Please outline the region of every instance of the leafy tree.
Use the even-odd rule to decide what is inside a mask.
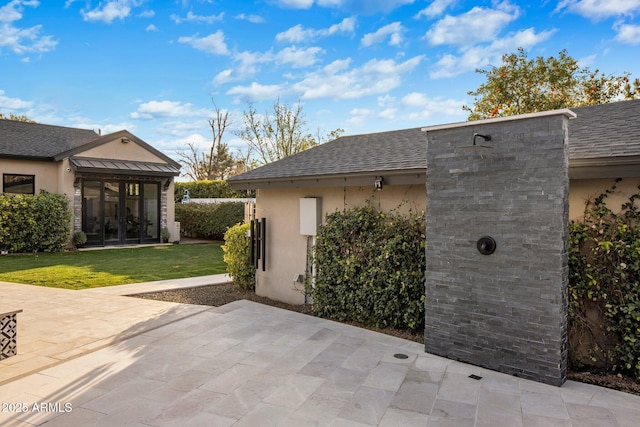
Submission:
[[[10,112],[8,116],[0,112],[0,119],[12,120],[16,121],[32,123],[36,123],[35,121],[28,118],[27,116],[23,115],[17,115],[13,113]]]
[[[549,110],[607,103],[623,98],[629,99],[640,98],[640,78],[630,82],[628,73],[618,76],[605,75],[597,69],[592,71],[587,67],[580,67],[577,60],[569,56],[566,50],[559,51],[558,57],[528,59],[527,52],[521,47],[517,52],[503,55],[502,66],[476,70],[486,76],[486,81],[478,89],[467,93],[475,97],[473,107],[463,106],[463,109],[469,112],[469,120],[499,117]]]
[[[252,103],[248,103],[248,110],[243,113],[244,127],[236,134],[247,143],[249,156],[256,152],[259,163],[266,164],[292,155],[317,145],[329,139],[334,139],[342,134],[342,129],[333,130],[326,138],[319,133],[315,137],[305,128],[306,122],[302,113],[302,105],[299,103],[294,106],[281,103],[279,99],[274,105],[272,113],[267,112],[263,115],[259,115]]]

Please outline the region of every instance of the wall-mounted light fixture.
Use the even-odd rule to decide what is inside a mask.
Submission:
[[[381,190],[383,187],[384,182],[384,178],[381,176],[376,176],[374,181],[375,189],[377,190]]]
[[[130,141],[130,139],[125,137],[124,137],[122,138],[121,139],[121,143],[129,143]]]

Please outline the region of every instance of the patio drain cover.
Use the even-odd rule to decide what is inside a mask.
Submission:
[[[396,353],[398,354],[394,354],[394,357],[398,359],[407,359],[408,357],[408,355],[400,353]]]

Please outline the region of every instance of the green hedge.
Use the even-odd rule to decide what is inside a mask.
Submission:
[[[615,185],[587,205],[584,220],[570,223],[569,282],[569,316],[570,362],[574,368],[585,368],[611,372],[622,372],[640,380],[640,212],[637,205],[640,194],[632,195],[619,213],[615,213],[605,205],[605,199],[616,189]]]
[[[236,191],[231,189],[226,181],[222,180],[217,180],[213,181],[179,182],[174,182],[174,193],[176,202],[180,202],[186,190],[189,190],[191,198],[237,198],[254,197],[254,193],[249,193],[245,190]]]
[[[0,194],[0,250],[7,251],[14,253],[21,252],[51,252],[63,250],[70,240],[71,228],[70,224],[72,213],[69,207],[69,201],[65,196],[43,192],[36,195],[16,195]]]
[[[225,243],[222,247],[224,254],[224,260],[227,265],[227,270],[236,285],[243,289],[252,290],[255,288],[255,268],[250,262],[251,241],[248,235],[250,224],[237,224],[227,230],[224,237]]]
[[[227,229],[244,220],[244,204],[240,202],[224,202],[226,203],[211,204],[189,203],[176,203],[175,210],[176,221],[180,222],[181,233],[186,236],[200,238],[222,240]]]
[[[332,318],[341,321],[356,321],[378,327],[390,327],[415,331],[423,331],[425,318],[424,311],[425,233],[424,214],[403,216],[380,212],[368,207],[358,207],[342,212],[337,212],[327,216],[326,225],[320,227],[315,248],[316,276],[315,288],[313,292],[313,308],[316,315]]]

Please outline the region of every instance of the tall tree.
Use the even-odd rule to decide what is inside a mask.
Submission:
[[[516,53],[506,54],[502,57],[502,66],[476,70],[486,76],[486,80],[478,89],[467,93],[475,97],[473,107],[463,106],[470,114],[468,119],[473,120],[566,108],[607,103],[622,98],[640,98],[640,79],[630,82],[628,73],[618,76],[609,76],[596,70],[592,71],[587,67],[580,67],[577,60],[569,56],[566,50],[559,51],[558,57],[528,59],[527,52],[521,47]]]
[[[36,123],[36,121],[29,119],[27,116],[23,115],[17,115],[13,113],[9,113],[9,115],[8,116],[0,112],[0,119],[12,120],[16,121],[32,123]]]
[[[308,132],[302,111],[303,107],[299,102],[293,106],[281,103],[279,99],[273,104],[273,111],[260,115],[251,102],[248,106],[248,110],[244,111],[243,116],[244,126],[236,134],[248,144],[248,153],[256,153],[259,164],[266,164],[292,155],[324,142],[325,139],[319,131],[317,138]],[[328,138],[334,138],[340,136],[342,129],[337,129],[329,133]]]
[[[246,171],[247,168],[245,164],[244,157],[234,155],[230,150],[228,145],[222,141],[226,130],[232,123],[228,111],[223,111],[213,102],[215,109],[215,116],[208,121],[212,134],[212,138],[211,145],[207,153],[202,152],[192,143],[187,143],[187,150],[177,152],[180,162],[187,168],[185,174],[186,176],[195,181],[202,180],[224,180],[236,174]]]

